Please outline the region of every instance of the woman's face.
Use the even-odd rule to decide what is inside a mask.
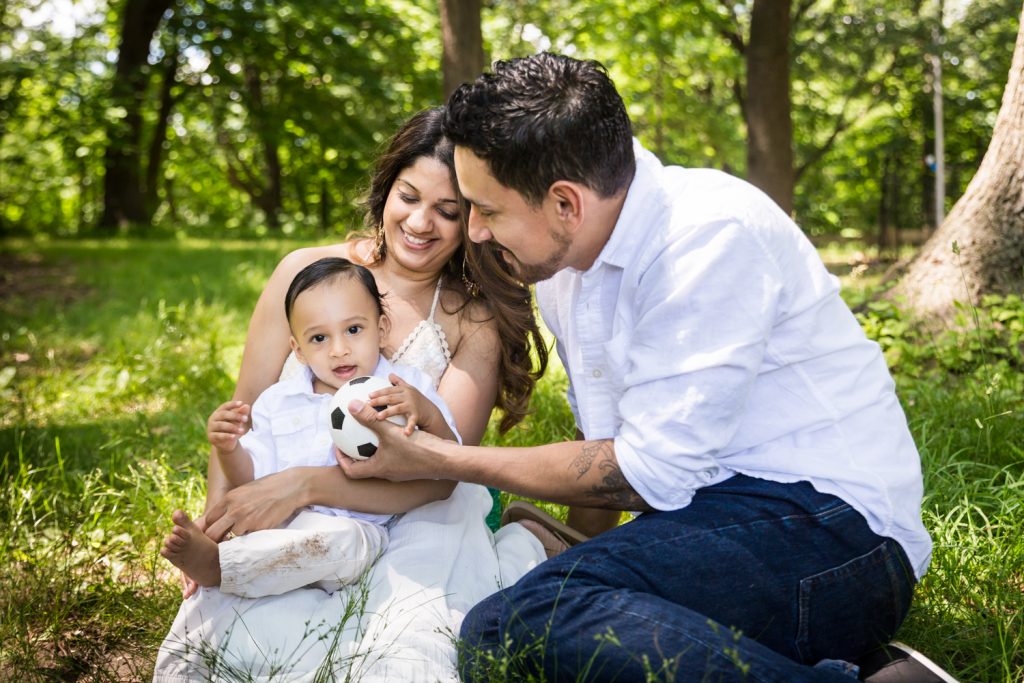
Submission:
[[[455,191],[451,183],[448,167],[433,158],[421,157],[410,166],[401,171],[393,184],[386,200],[383,212],[383,226],[388,258],[393,258],[403,267],[414,272],[434,274],[440,272],[462,242],[459,220],[459,209]]]

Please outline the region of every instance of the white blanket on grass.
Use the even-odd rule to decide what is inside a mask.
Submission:
[[[517,523],[492,534],[483,522],[492,502],[484,487],[460,482],[449,499],[432,503],[407,513],[392,527],[389,547],[363,582],[330,595],[318,589],[301,589],[279,596],[251,599],[222,594],[216,589],[203,589],[183,603],[158,654],[154,676],[155,682],[216,681],[291,681],[342,680],[367,683],[382,681],[456,681],[455,644],[460,624],[471,606],[500,588],[511,585],[545,557],[540,543]]]

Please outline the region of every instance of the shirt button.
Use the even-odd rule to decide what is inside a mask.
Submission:
[[[600,369],[596,369],[592,371],[592,376],[595,378],[599,378],[603,375]]]

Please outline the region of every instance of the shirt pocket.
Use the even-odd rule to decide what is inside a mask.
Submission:
[[[316,434],[316,411],[304,408],[281,412],[271,418],[271,431],[278,463],[278,471],[291,467],[313,464],[312,449]]]

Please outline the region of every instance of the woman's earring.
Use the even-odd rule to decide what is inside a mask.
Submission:
[[[467,254],[464,252],[462,264],[462,273],[461,278],[468,294],[472,297],[476,297],[479,293],[479,286],[469,278],[467,271]]]
[[[382,224],[380,224],[375,233],[373,245],[373,253],[376,261],[382,261],[385,255],[384,229]]]

